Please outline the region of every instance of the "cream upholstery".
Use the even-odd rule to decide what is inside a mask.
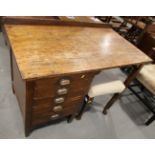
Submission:
[[[102,95],[114,93],[118,93],[122,92],[125,88],[125,86],[122,81],[116,80],[118,81],[107,82],[109,83],[100,84],[92,86],[91,87],[88,93],[89,98],[90,97],[94,97]]]
[[[150,65],[145,65],[141,70],[138,75],[137,78],[154,96],[155,94],[155,64],[148,64]]]

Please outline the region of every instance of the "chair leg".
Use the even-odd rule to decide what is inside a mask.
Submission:
[[[79,113],[76,117],[77,120],[80,120],[81,119],[83,114],[86,109],[87,105],[93,102],[94,98],[90,98],[89,96],[86,96],[86,100],[84,100],[84,102]]]
[[[103,114],[107,114],[107,110],[113,105],[116,100],[120,98],[121,94],[116,93],[116,94],[113,95],[113,96],[106,105],[103,110]]]
[[[145,122],[146,125],[150,125],[155,119],[155,114],[152,114],[154,115]]]

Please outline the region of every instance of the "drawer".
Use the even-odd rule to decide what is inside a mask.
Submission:
[[[67,89],[68,92],[66,93],[73,92],[82,91],[86,91],[88,88],[91,82],[93,77],[94,77],[95,73],[87,73],[85,74],[77,74],[65,76],[61,76],[52,78],[41,79],[36,81],[35,83],[34,90],[34,98],[37,99],[41,98],[52,97],[58,94],[57,91],[60,89]],[[69,82],[66,81],[69,80]],[[64,83],[63,81],[64,79]]]
[[[55,111],[53,109],[57,107],[61,107],[63,108],[59,111],[57,111],[55,112],[60,112],[67,108],[74,106],[76,107],[80,107],[82,104],[84,99],[80,97],[81,98],[77,98],[67,99],[64,103],[60,104],[57,104],[53,103],[53,99],[55,98],[51,98],[39,100],[33,101],[35,102],[33,108],[32,106],[32,111],[33,115],[41,115],[45,113],[51,113]]]
[[[49,113],[49,112],[45,114],[39,115],[33,115],[32,118],[32,126],[42,125],[47,123],[49,122],[53,122],[51,121],[56,120],[62,118],[66,116],[70,116],[69,115],[77,113],[79,111],[79,107],[73,106],[72,107],[64,109],[61,113],[56,113],[52,112],[54,113]]]
[[[58,83],[60,83],[62,79],[67,79],[71,80],[71,82],[82,79],[85,80],[83,79],[88,79],[93,78],[93,76],[97,73],[95,72],[88,72],[90,73],[85,73],[73,74],[61,76],[54,77],[41,79],[35,81],[36,86],[38,87],[46,85],[52,85]]]
[[[92,79],[86,79],[84,80],[79,80],[74,82],[70,87],[70,91],[74,94],[75,93],[82,92],[86,92],[86,94],[88,90],[92,81]]]

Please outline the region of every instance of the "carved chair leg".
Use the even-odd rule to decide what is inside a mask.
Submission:
[[[94,98],[90,98],[89,96],[86,96],[86,99],[85,99],[83,104],[79,113],[76,117],[77,120],[80,120],[81,119],[83,114],[86,109],[87,105],[93,102]]]

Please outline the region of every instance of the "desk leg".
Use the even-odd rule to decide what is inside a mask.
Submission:
[[[94,98],[90,98],[87,94],[86,99],[84,99],[84,102],[79,113],[76,117],[77,120],[81,120],[82,116],[86,109],[89,103],[90,104],[93,102]]]
[[[69,123],[71,123],[75,117],[75,114],[68,116],[67,121]]]
[[[137,75],[143,66],[143,64],[139,65],[135,70],[134,68],[134,71],[130,74],[129,75],[125,81],[124,83],[126,87],[127,88],[131,82],[135,79]],[[107,110],[113,105],[115,101],[119,99],[121,97],[122,93],[116,93],[118,94],[114,94],[114,95],[106,105],[103,110],[103,114],[107,114]]]
[[[10,49],[9,53],[10,51],[10,66],[11,72],[11,76],[12,90],[13,94],[15,94],[15,92],[13,82],[14,81],[13,76],[13,65],[12,58],[13,60],[12,55],[12,50]]]
[[[84,100],[83,104],[79,113],[76,117],[77,120],[81,120],[81,118],[87,106],[87,102]]]

